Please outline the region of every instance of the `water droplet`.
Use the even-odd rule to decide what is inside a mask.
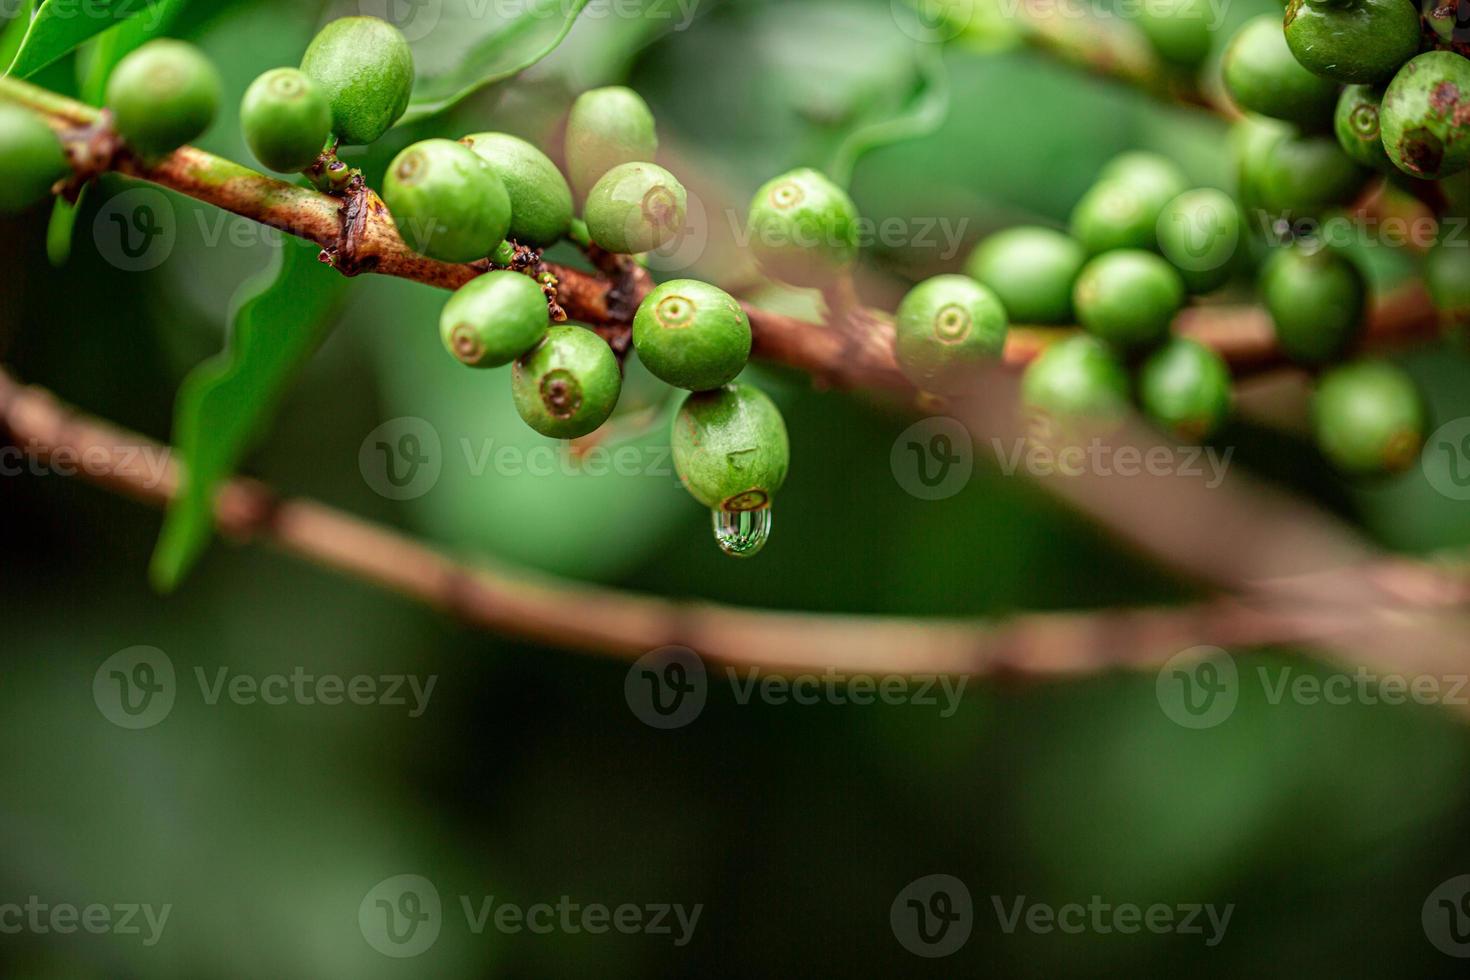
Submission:
[[[771,509],[767,507],[758,510],[735,512],[719,510],[711,511],[715,538],[720,548],[726,555],[742,558],[753,557],[763,549],[769,537],[772,524]]]

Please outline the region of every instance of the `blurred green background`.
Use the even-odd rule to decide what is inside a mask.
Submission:
[[[70,479],[25,475],[0,479],[0,613],[6,625],[0,703],[0,901],[172,903],[164,938],[151,948],[131,936],[0,934],[0,973],[20,977],[330,977],[955,973],[1004,976],[1464,975],[1425,938],[1420,907],[1436,885],[1470,869],[1470,735],[1448,711],[1418,707],[1274,704],[1252,683],[1226,725],[1186,731],[1160,711],[1152,674],[1031,687],[977,682],[952,718],[929,706],[743,705],[719,682],[695,723],[666,733],[642,725],[623,698],[627,664],[482,635],[414,605],[261,549],[217,544],[177,596],[158,598],[144,579],[161,516]],[[930,504],[906,495],[889,470],[889,447],[911,419],[861,396],[815,391],[804,377],[752,367],[788,416],[794,463],[767,552],[751,563],[723,559],[710,540],[707,515],[666,476],[476,474],[461,447],[545,445],[516,420],[503,376],[466,373],[441,351],[434,327],[443,295],[414,283],[366,279],[352,283],[327,346],[309,363],[247,470],[281,487],[414,532],[453,550],[648,592],[794,610],[978,616],[1176,600],[1191,592],[1017,479],[983,463],[962,495]],[[503,128],[554,148],[560,117],[577,90],[628,81],[652,104],[675,169],[710,200],[711,257],[729,231],[716,200],[740,201],[781,168],[825,162],[846,134],[908,100],[921,74],[917,49],[882,2],[702,2],[684,27],[681,8],[655,1],[593,8],[550,59],[355,160],[371,173],[413,137]],[[957,265],[984,232],[1022,221],[1060,223],[1106,159],[1134,146],[1170,154],[1202,184],[1230,186],[1222,123],[1074,71],[987,33],[945,47],[953,104],[940,132],[863,156],[852,189],[864,215],[965,218],[966,251],[874,250],[873,291]],[[179,238],[169,261],[149,273],[123,273],[100,256],[91,232],[98,209],[127,183],[110,177],[83,207],[72,263],[57,271],[45,261],[45,213],[6,222],[0,235],[0,357],[18,374],[97,414],[166,441],[174,393],[186,371],[221,347],[236,291],[271,258],[244,223],[173,196]],[[1421,552],[1470,544],[1470,510],[1434,493],[1419,471],[1390,483],[1343,485],[1295,438],[1239,423],[1220,438],[1241,464],[1316,498],[1390,547]],[[328,9],[299,0],[195,3],[175,32],[199,42],[223,70],[231,104],[201,145],[246,162],[232,104],[260,70],[295,61]],[[460,894],[508,902],[703,903],[702,917],[687,947],[658,936],[471,933],[457,907]],[[259,676],[300,668],[316,674],[411,674],[438,679],[421,718],[395,707],[207,704],[192,681],[195,668]],[[1234,903],[1225,941],[1208,949],[1200,936],[1004,933],[989,896],[1053,903]],[[414,960],[380,956],[358,930],[357,905],[378,881],[405,872],[430,878],[445,901],[445,925],[434,948]],[[889,903],[912,880],[936,872],[961,878],[975,898],[975,932],[958,954],[930,962],[907,953],[889,927]],[[111,725],[92,702],[92,677],[106,657],[137,644],[165,650],[182,679],[178,702],[161,725],[134,732]],[[373,493],[357,463],[367,433],[400,416],[426,419],[444,443],[443,476],[426,496],[399,504]],[[1442,420],[1470,414],[1470,368],[1435,351],[1409,359]],[[1241,653],[1240,665],[1328,675],[1330,669],[1285,650]],[[630,404],[657,405],[662,395],[635,369]],[[1244,0],[1225,6],[1229,26],[1278,3]],[[48,87],[75,89],[71,58],[42,74]],[[636,439],[654,452],[666,437],[660,425]]]

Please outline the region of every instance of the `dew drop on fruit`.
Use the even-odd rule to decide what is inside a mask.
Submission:
[[[729,512],[721,510],[712,511],[714,535],[719,546],[726,555],[741,558],[753,557],[761,551],[769,538],[772,525],[771,509],[767,507],[758,510],[738,512]]]

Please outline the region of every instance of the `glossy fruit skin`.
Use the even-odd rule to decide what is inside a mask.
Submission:
[[[1425,179],[1441,179],[1459,174],[1470,167],[1470,60],[1448,51],[1435,51],[1418,56],[1404,66],[1389,85],[1383,99],[1381,117],[1385,149],[1393,163],[1406,173]]]
[[[1152,249],[1156,247],[1158,221],[1165,204],[1189,187],[1185,175],[1169,160],[1150,153],[1127,153],[1113,160],[1100,172],[1098,180],[1076,205],[1071,216],[1071,232],[1091,256],[1118,249]]]
[[[1285,13],[1285,36],[1291,51],[1302,65],[1317,75],[1346,84],[1385,84],[1400,67],[1419,52],[1421,44],[1421,26],[1419,10],[1414,0],[1290,0]]]
[[[987,287],[964,275],[939,275],[916,285],[901,302],[895,316],[895,356],[904,375],[922,391],[941,394],[960,393],[973,379],[975,365],[998,359],[1003,352],[1009,325],[1007,311],[995,294]]]
[[[414,59],[410,46],[398,28],[384,20],[366,15],[338,19],[326,24],[307,47],[300,68],[323,88],[331,107],[334,131],[346,145],[367,145],[377,140],[402,117],[408,106],[415,77]]]
[[[1424,280],[1434,302],[1442,314],[1447,326],[1470,326],[1470,248],[1462,241],[1455,243],[1443,241],[1430,250],[1424,260]]]
[[[1213,17],[1207,0],[1167,0],[1167,2],[1147,4],[1139,9],[1138,24],[1157,53],[1166,61],[1183,68],[1197,68],[1206,60],[1212,48],[1213,36],[1208,26]]]
[[[640,361],[659,379],[676,387],[697,391],[714,390],[734,380],[747,364],[753,339],[748,317],[737,301],[723,290],[701,281],[684,279],[663,283],[650,292],[638,309],[633,322],[633,342]]]
[[[1027,368],[1022,379],[1022,401],[1028,412],[1048,420],[1058,420],[1068,425],[1080,422],[1103,428],[1116,424],[1126,417],[1129,410],[1129,382],[1124,366],[1110,349],[1095,337],[1076,335],[1049,346]]]
[[[967,261],[966,273],[995,293],[1014,322],[1045,325],[1073,322],[1072,293],[1076,279],[1086,261],[1086,251],[1077,241],[1064,233],[1043,227],[1017,227],[993,235],[979,245]]]
[[[497,270],[478,277],[456,291],[444,307],[440,320],[441,339],[449,353],[468,366],[480,368],[500,367],[525,354],[543,340],[550,326],[549,306],[542,288],[530,277],[517,272]]]
[[[145,44],[122,59],[109,78],[106,90],[106,105],[113,112],[115,129],[135,152],[146,159],[158,159],[201,135],[216,118],[222,98],[222,83],[217,70],[194,45],[171,39],[156,39]]]
[[[627,163],[613,168],[603,175],[588,194],[583,217],[592,241],[609,252],[621,254],[637,254],[654,250],[675,239],[685,227],[687,211],[687,192],[677,178],[664,168],[648,163]]]
[[[443,139],[429,139],[409,146],[392,161],[384,180],[383,196],[406,243],[421,254],[445,262],[469,262],[488,256],[504,239],[510,225],[511,202],[499,178],[475,153],[459,143]]]
[[[1152,419],[1177,439],[1186,442],[1198,442],[1215,433],[1230,415],[1233,400],[1231,375],[1227,365],[1218,353],[1191,339],[1173,338],[1148,358],[1140,370],[1138,385],[1139,402]]]
[[[1260,289],[1262,300],[1273,320],[1278,344],[1288,357],[1301,363],[1315,365],[1339,359],[1359,337],[1364,322],[1367,288],[1362,274],[1353,264],[1331,249],[1317,249],[1297,244],[1275,250],[1261,272]]]
[[[1352,85],[1343,90],[1335,115],[1335,130],[1339,145],[1348,157],[1360,166],[1383,172],[1390,171],[1393,166],[1384,147],[1382,138],[1381,117],[1382,90],[1369,85]]]
[[[587,328],[568,324],[552,325],[540,346],[515,362],[512,369],[512,393],[519,416],[535,431],[550,438],[575,439],[595,431],[609,418],[616,406],[621,392],[622,377],[617,358],[604,340]]]
[[[1371,173],[1358,165],[1332,137],[1291,134],[1275,141],[1255,170],[1257,203],[1277,216],[1285,214],[1315,216],[1333,207],[1351,202],[1359,195],[1371,177]]]
[[[295,68],[278,68],[263,73],[248,88],[242,100],[240,114],[242,130],[250,150],[265,167],[281,173],[300,172],[310,167],[319,156],[331,132],[332,118],[330,105],[322,89],[304,73]]]
[[[1223,192],[1208,188],[1188,191],[1172,200],[1164,209],[1158,222],[1160,251],[1175,267],[1192,293],[1203,294],[1214,291],[1227,283],[1235,270],[1244,234],[1244,221],[1234,200]]]
[[[1248,115],[1233,125],[1230,134],[1230,142],[1237,180],[1237,196],[1243,207],[1254,208],[1261,206],[1262,187],[1271,151],[1277,143],[1294,135],[1294,128],[1282,121],[1259,115]]]
[[[784,484],[789,468],[789,439],[782,415],[772,400],[753,385],[736,382],[717,390],[693,393],[687,397],[674,422],[671,439],[675,469],[688,492],[711,510],[737,513],[765,509]]]
[[[1074,301],[1080,324],[1092,334],[1124,351],[1135,350],[1157,344],[1166,338],[1174,318],[1186,301],[1185,284],[1177,271],[1159,255],[1137,250],[1120,250],[1097,257],[1085,267],[1076,286]]]
[[[747,218],[752,253],[767,277],[795,286],[821,288],[851,268],[858,255],[858,211],[850,197],[824,175],[807,167],[786,173],[766,183],[755,193]]]
[[[1334,465],[1347,473],[1368,474],[1401,472],[1417,462],[1423,444],[1427,420],[1424,404],[1411,378],[1399,368],[1383,362],[1367,361],[1337,367],[1323,376],[1313,399],[1312,412],[1317,445]]]
[[[16,105],[0,102],[0,213],[18,212],[45,200],[50,194],[51,187],[71,170],[57,135],[39,116]]]
[[[1286,41],[1281,20],[1271,15],[1262,15],[1245,24],[1230,43],[1224,58],[1224,74],[1226,86],[1232,98],[1242,109],[1289,121],[1308,128],[1320,128],[1330,123],[1338,95],[1338,85],[1312,73],[1297,61]]]
[[[522,244],[548,248],[564,236],[573,216],[573,202],[570,187],[558,168],[546,155],[527,141],[503,133],[479,133],[464,137],[460,141],[480,156],[500,178],[510,198],[512,214],[509,237]]]
[[[584,198],[601,177],[614,167],[627,163],[655,160],[658,146],[654,117],[644,100],[628,87],[615,86],[591,90],[582,94],[573,104],[568,121],[564,145],[568,174],[579,199]]]

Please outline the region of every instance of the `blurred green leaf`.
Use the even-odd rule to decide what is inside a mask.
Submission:
[[[896,109],[891,116],[864,123],[850,132],[839,146],[828,169],[830,176],[840,185],[846,187],[850,182],[854,166],[862,155],[870,150],[904,140],[931,135],[942,126],[949,112],[951,99],[948,77],[941,51],[937,45],[920,45],[916,56],[920,72],[920,80],[910,102]]]
[[[74,2],[63,0],[43,0],[34,10],[25,33],[17,46],[8,73],[23,77],[33,74],[80,46],[83,42],[116,25],[131,20],[140,20],[155,27],[166,16],[171,5],[170,0],[150,0],[142,7],[130,0],[91,0],[83,10]]]
[[[10,74],[10,68],[21,45],[26,36],[34,9],[34,0],[20,0],[16,12],[7,22],[4,29],[0,34],[0,65],[7,66],[4,74]]]

